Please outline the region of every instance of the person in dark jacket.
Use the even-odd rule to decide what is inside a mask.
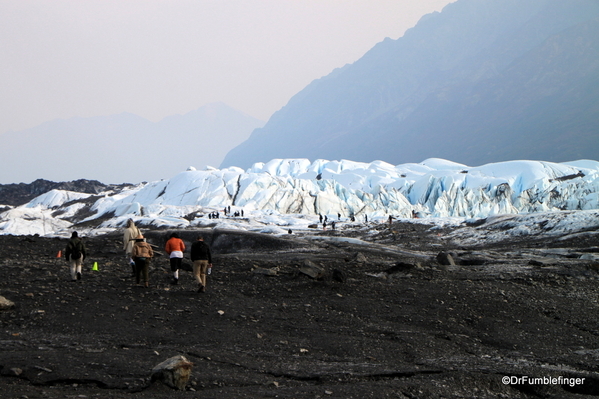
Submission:
[[[71,280],[74,281],[81,280],[82,274],[81,275],[83,261],[87,256],[85,247],[82,241],[78,236],[78,232],[74,231],[71,236],[70,240],[67,244],[65,251],[65,258],[68,263],[70,268]]]
[[[208,268],[212,268],[212,261],[210,247],[204,241],[203,236],[198,236],[197,241],[192,244],[190,256],[193,263],[193,272],[194,276],[198,282],[199,286],[198,292],[205,292],[206,290]]]

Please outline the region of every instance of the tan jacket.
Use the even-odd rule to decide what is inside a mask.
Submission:
[[[132,252],[132,257],[139,257],[152,258],[154,253],[151,247],[148,243],[142,241],[140,242],[135,242]]]
[[[137,227],[133,225],[125,229],[123,239],[123,249],[127,253],[131,253],[136,237],[140,235],[140,231]]]

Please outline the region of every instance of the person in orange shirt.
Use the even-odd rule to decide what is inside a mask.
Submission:
[[[169,254],[170,260],[171,271],[173,272],[173,279],[170,283],[174,285],[178,284],[179,274],[179,270],[182,264],[183,254],[186,248],[184,242],[180,239],[178,234],[175,232],[171,234],[169,239],[166,243],[165,247],[165,251]]]

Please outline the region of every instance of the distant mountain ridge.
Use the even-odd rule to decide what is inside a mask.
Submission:
[[[255,162],[266,162],[273,158],[346,159],[368,162],[379,159],[394,164],[418,162],[433,156],[471,165],[517,159],[540,159],[557,162],[586,158],[596,159],[599,148],[599,2],[590,0],[459,0],[446,6],[442,12],[426,15],[399,40],[387,39],[378,44],[359,60],[313,82],[291,99],[287,105],[273,115],[264,127],[256,129],[249,139],[228,153],[220,167],[235,165],[246,168]]]
[[[248,137],[252,130],[265,123],[221,103],[213,103],[183,115],[169,116],[155,123],[134,114],[126,113],[115,115],[50,121],[33,128],[17,132],[11,132],[0,135],[0,183],[15,183],[21,181],[32,181],[40,178],[57,181],[88,179],[98,180],[104,183],[136,183],[167,178],[192,166],[202,168],[207,165],[218,166],[228,150]]]
[[[62,182],[54,182],[42,179],[38,179],[30,183],[8,184],[0,184],[0,206],[4,205],[15,206],[22,205],[32,200],[36,197],[52,190],[63,190],[89,194],[97,194],[104,191],[113,190],[120,190],[133,186],[125,184],[115,185],[107,185],[97,181],[93,181],[82,179],[76,181]]]

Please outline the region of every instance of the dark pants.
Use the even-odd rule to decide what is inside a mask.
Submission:
[[[150,282],[149,281],[149,259],[136,257],[135,259],[134,257],[135,267],[135,273],[136,283],[139,284],[140,282],[141,277],[143,274],[144,283]]]
[[[181,269],[182,263],[182,258],[170,258],[170,263],[171,271],[174,272],[180,269]]]

